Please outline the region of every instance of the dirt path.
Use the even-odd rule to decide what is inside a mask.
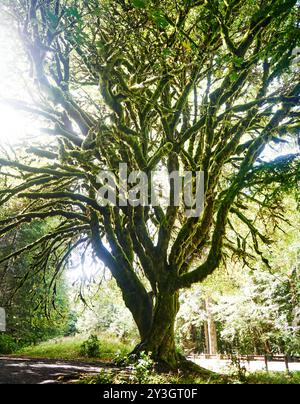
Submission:
[[[94,374],[105,368],[111,368],[114,366],[109,363],[101,362],[94,363],[75,361],[41,359],[37,359],[14,357],[6,357],[0,356],[0,384],[55,384],[62,383],[62,379],[72,379],[72,377],[76,378],[76,375],[83,373]]]

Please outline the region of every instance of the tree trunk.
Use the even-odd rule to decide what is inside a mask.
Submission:
[[[135,350],[135,353],[143,351],[150,353],[153,359],[157,362],[160,367],[169,368],[176,368],[179,360],[179,356],[176,351],[174,326],[177,313],[179,309],[179,304],[178,293],[165,292],[165,293],[158,294],[155,304],[153,321],[150,329],[147,338],[142,341]]]
[[[212,303],[210,298],[207,298],[204,303],[205,303],[205,308],[206,312],[207,320],[205,324],[205,334],[206,346],[207,354],[212,355],[216,355],[218,350],[216,326],[211,312],[211,305]]]
[[[138,328],[141,340],[142,341],[146,340],[149,334],[153,321],[153,304],[152,299],[150,295],[138,279],[135,274],[130,274],[130,277],[125,278],[121,280],[117,278],[117,285],[121,288],[124,302],[126,306],[130,311]]]

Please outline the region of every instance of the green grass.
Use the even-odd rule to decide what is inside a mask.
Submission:
[[[109,360],[113,359],[116,353],[119,352],[124,355],[132,350],[132,345],[121,342],[116,338],[112,336],[108,336],[99,336],[100,344],[100,352],[97,358],[91,358],[83,357],[80,352],[82,343],[89,337],[87,336],[80,336],[60,338],[41,343],[37,345],[26,347],[19,350],[14,354],[38,358],[60,359],[71,360],[77,360],[75,359],[84,360]]]
[[[83,336],[79,336],[60,338],[41,343],[37,345],[23,348],[14,353],[16,354],[36,358],[41,358],[90,361],[105,360],[112,360],[118,352],[122,357],[130,352],[133,348],[130,344],[121,342],[115,336],[102,335],[98,336],[100,341],[100,352],[97,358],[91,358],[83,357],[80,351],[82,343],[87,340],[88,336]],[[174,374],[160,374],[152,373],[146,383],[161,384],[222,384],[226,383],[231,384],[300,384],[300,371],[288,374],[283,372],[267,372],[262,371],[253,373],[247,373],[242,383],[237,376],[232,375],[227,378],[217,374],[213,379],[209,380],[194,375]],[[132,380],[124,380],[124,376],[104,370],[97,376],[92,376],[84,377],[79,383],[88,384],[123,383],[132,383]]]
[[[212,379],[205,380],[200,377],[186,376],[174,376],[168,375],[156,376],[152,376],[152,380],[148,382],[155,384],[160,384],[164,383],[171,384],[300,384],[300,371],[292,372],[289,374],[282,372],[269,372],[259,371],[261,372],[250,373],[247,375],[245,381],[241,382],[237,378],[231,377],[227,379],[221,376],[222,375],[217,375]]]
[[[288,374],[283,372],[269,372],[269,373],[262,371],[259,372],[251,373],[247,375],[246,380],[247,380],[247,384],[300,384],[300,371],[295,371]]]
[[[282,372],[256,372],[247,376],[245,381],[242,383],[236,378],[231,377],[227,379],[217,374],[213,379],[204,379],[198,376],[186,375],[181,375],[181,376],[169,374],[153,374],[144,382],[147,384],[169,384],[173,385],[180,384],[300,384],[300,372],[293,372],[288,375]],[[128,384],[135,383],[132,379],[122,377],[122,374],[114,373],[109,370],[103,370],[96,376],[84,376],[77,382],[80,384],[105,384],[124,383]]]

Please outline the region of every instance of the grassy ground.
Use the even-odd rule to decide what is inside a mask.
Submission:
[[[137,369],[138,373],[134,368],[129,371],[125,369],[121,371],[111,370],[104,370],[97,376],[84,376],[77,382],[85,384],[131,383],[160,384],[300,384],[300,372],[292,372],[289,374],[282,372],[263,372],[247,373],[240,377],[231,370],[230,374],[223,376],[217,374],[209,379],[193,374],[184,374],[180,373],[172,374],[158,374],[148,370]],[[80,336],[60,338],[49,341],[34,346],[26,347],[16,352],[14,354],[36,358],[42,358],[72,360],[80,360],[93,361],[102,360],[113,361],[116,355],[124,356],[132,350],[132,345],[121,342],[113,336],[99,335],[100,345],[100,350],[97,357],[84,357],[81,352],[82,343],[87,340],[87,336]]]
[[[130,375],[125,372],[116,373],[108,370],[103,370],[96,376],[81,377],[83,378],[77,382],[80,384],[118,384],[122,383],[131,384],[135,384],[139,383],[146,384],[220,384],[300,384],[300,372],[293,372],[289,374],[286,374],[282,372],[269,372],[269,373],[262,371],[249,374],[241,381],[238,377],[233,375],[227,376],[216,375],[210,379],[204,379],[196,375],[152,374],[140,383],[132,374]]]
[[[103,370],[96,376],[83,377],[77,382],[80,384],[118,384],[122,383],[131,384],[191,384],[300,384],[300,372],[293,372],[288,375],[280,372],[257,372],[247,375],[243,381],[239,380],[239,378],[233,375],[226,377],[219,375],[217,375],[210,379],[205,379],[195,375],[155,374],[150,375],[142,381],[138,381],[134,375],[123,372],[118,373],[107,370]]]
[[[81,344],[88,338],[85,336],[77,336],[73,337],[68,337],[60,338],[41,343],[37,345],[23,348],[14,353],[17,355],[27,356],[37,358],[61,359],[70,360],[77,360],[88,359],[81,354]],[[100,336],[100,351],[98,357],[89,357],[88,360],[95,360],[99,359],[104,360],[112,360],[117,353],[124,355],[132,350],[133,347],[129,344],[123,343],[113,336]]]
[[[252,373],[247,376],[247,384],[300,384],[300,372],[298,371],[292,372],[288,374],[283,372],[269,372],[262,371],[258,372]]]

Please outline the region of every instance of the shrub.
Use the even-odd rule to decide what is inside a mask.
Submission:
[[[280,372],[271,372],[259,371],[254,373],[250,373],[247,377],[247,379],[246,383],[249,384],[300,384],[300,372],[298,371],[288,373]]]
[[[121,352],[119,349],[115,354],[113,358],[113,363],[117,366],[125,366],[130,364],[130,355],[124,352]]]
[[[154,369],[154,362],[151,358],[151,354],[149,353],[141,352],[139,357],[137,361],[129,367],[132,369],[133,381],[134,382],[136,382],[140,384],[147,383]]]
[[[91,357],[98,357],[100,354],[100,342],[97,336],[95,335],[90,335],[88,339],[82,343],[82,344],[80,348],[80,353],[82,356]]]
[[[88,380],[87,384],[113,384],[114,382],[114,373],[110,370],[101,369],[98,375],[93,377]]]
[[[231,357],[231,361],[229,365],[230,371],[231,376],[236,377],[239,382],[244,383],[246,380],[246,375],[247,371],[246,367],[242,365],[242,362],[238,355],[232,354]]]
[[[0,354],[10,354],[16,351],[17,349],[17,344],[12,336],[11,336],[7,334],[1,334],[0,332]]]

